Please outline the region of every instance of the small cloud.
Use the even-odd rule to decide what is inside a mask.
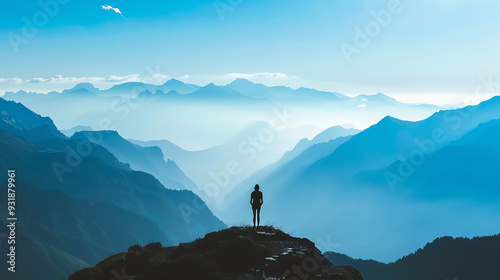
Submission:
[[[190,75],[186,74],[181,77],[178,78],[180,79],[186,79],[190,78]]]
[[[144,77],[139,74],[134,74],[123,76],[112,75],[105,77],[67,77],[60,75],[56,75],[55,77],[47,78],[33,78],[25,81],[31,83],[58,84],[65,84],[86,83],[84,82],[93,83],[118,83],[133,82],[156,83],[162,83],[169,79],[169,76],[158,73],[152,76],[148,76]],[[21,83],[23,81],[17,78],[8,79],[0,78],[0,83],[8,80],[12,80],[17,83]]]
[[[116,13],[120,14],[123,18],[125,18],[122,13],[118,8],[115,8],[109,5],[102,5],[101,8],[105,10],[112,10]]]
[[[365,104],[361,104],[357,106],[360,108],[365,108],[368,106]]]
[[[23,80],[19,78],[0,78],[0,83],[4,83],[13,82],[17,84],[19,84],[23,82]]]
[[[282,79],[290,77],[286,74],[282,73],[273,73],[266,72],[262,73],[256,73],[252,74],[242,73],[232,73],[224,75],[233,78],[243,78],[247,79],[256,78],[278,79]]]

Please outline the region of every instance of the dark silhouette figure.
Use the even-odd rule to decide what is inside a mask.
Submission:
[[[261,206],[263,203],[263,196],[262,192],[259,191],[259,187],[260,188],[258,184],[256,184],[254,189],[255,189],[251,194],[250,204],[252,205],[253,215],[253,224],[254,230],[256,227],[256,216],[257,218],[257,227],[260,226],[260,214]]]

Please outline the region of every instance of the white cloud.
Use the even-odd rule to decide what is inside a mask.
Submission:
[[[361,104],[357,106],[360,108],[365,108],[368,106],[365,104]]]
[[[0,78],[0,83],[4,83],[13,82],[17,84],[19,84],[23,82],[23,80],[19,78]]]
[[[115,8],[109,5],[102,5],[101,8],[105,10],[112,10],[117,13],[121,15],[124,19],[125,18],[122,13],[118,8]]]
[[[61,75],[56,75],[55,77],[47,78],[34,78],[26,80],[26,82],[31,83],[58,84],[72,84],[88,82],[89,83],[118,83],[133,82],[156,83],[163,83],[170,78],[169,76],[159,73],[152,76],[143,77],[139,74],[134,74],[123,76],[112,75],[105,77],[65,77]],[[0,83],[8,79],[0,78]]]
[[[240,73],[234,73],[226,74],[226,76],[234,78],[243,78],[247,79],[256,78],[277,79],[281,79],[288,78],[290,77],[286,74],[282,73],[275,73],[266,72],[262,73],[256,73],[252,74]],[[294,78],[296,78],[295,75]]]

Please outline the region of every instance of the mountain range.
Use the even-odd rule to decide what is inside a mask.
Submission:
[[[246,210],[253,184],[259,183],[265,199],[262,213],[267,222],[284,224],[286,230],[296,232],[321,244],[328,237],[347,250],[342,252],[352,256],[367,257],[377,255],[379,260],[390,261],[416,249],[421,244],[427,240],[446,235],[471,236],[496,234],[500,229],[492,222],[500,213],[498,202],[498,148],[495,141],[498,137],[498,120],[500,116],[500,98],[496,97],[479,104],[459,109],[440,111],[421,121],[406,121],[391,117],[386,117],[370,127],[352,136],[314,145],[302,151],[291,160],[284,159],[255,173],[235,188],[241,192],[235,192],[220,217],[229,224],[250,223],[250,218],[243,219],[235,214]],[[361,232],[372,232],[369,236]]]
[[[25,273],[36,273],[28,276],[46,279],[65,277],[76,269],[93,264],[112,253],[119,252],[134,243],[145,244],[152,241],[158,241],[168,245],[173,245],[199,237],[208,232],[226,227],[207,207],[204,202],[192,192],[167,189],[154,177],[147,173],[133,170],[128,163],[121,162],[107,149],[83,137],[74,137],[69,139],[59,132],[49,118],[43,118],[29,110],[21,104],[0,99],[0,111],[2,118],[0,125],[0,165],[3,169],[16,170],[18,177],[16,192],[19,202],[17,214],[19,219],[18,225],[19,243],[37,244],[29,247],[19,246],[26,257],[20,256],[18,260],[21,267],[39,267],[36,258],[27,256],[45,256],[50,259],[41,263],[46,265],[47,275],[40,275],[32,269],[22,269],[26,271],[15,276],[25,280]],[[162,162],[163,156],[159,149],[139,149],[137,156],[148,155]],[[6,207],[6,193],[1,195],[1,204]],[[7,173],[0,175],[0,180],[5,184],[7,177]],[[110,149],[113,140],[106,143]],[[120,151],[120,145],[112,148]],[[172,170],[166,169],[164,175]]]
[[[381,93],[351,97],[336,93],[303,88],[271,87],[240,79],[226,85],[215,85],[197,86],[183,83],[177,80],[171,80],[162,85],[156,85],[140,83],[124,83],[105,90],[98,89],[88,83],[79,84],[67,90],[45,94],[21,91],[4,93],[4,99],[20,102],[37,112],[51,117],[59,128],[67,130],[77,126],[86,126],[96,130],[114,130],[127,139],[149,140],[153,139],[168,140],[184,149],[192,151],[203,150],[222,145],[240,132],[253,122],[276,122],[289,128],[314,125],[318,128],[316,133],[336,125],[364,128],[388,115],[415,120],[425,118],[442,108],[432,105],[402,103]],[[283,112],[296,117],[292,121],[282,124],[276,121],[276,117],[283,116]],[[312,137],[315,135],[297,135],[296,138]]]
[[[278,225],[287,231],[309,238],[321,249],[335,251],[357,258],[374,258],[380,261],[390,262],[412,252],[437,236],[486,236],[498,233],[500,229],[493,221],[499,217],[497,174],[500,151],[496,143],[500,138],[500,96],[474,106],[438,111],[437,107],[402,103],[381,94],[351,97],[308,89],[291,89],[283,87],[268,87],[243,80],[237,80],[226,86],[210,85],[181,93],[174,89],[168,92],[135,84],[127,84],[106,95],[87,83],[61,93],[40,94],[24,93],[18,95],[46,111],[52,110],[59,120],[71,111],[67,124],[82,125],[61,133],[52,120],[34,113],[21,104],[1,99],[0,145],[1,167],[22,170],[26,189],[40,197],[53,196],[69,201],[83,211],[70,212],[80,221],[74,226],[68,217],[54,214],[65,206],[43,206],[54,220],[43,222],[61,229],[61,233],[44,230],[34,213],[24,213],[26,224],[21,231],[28,243],[38,244],[36,254],[51,254],[56,259],[67,254],[61,270],[51,263],[51,271],[56,274],[94,264],[108,254],[125,250],[132,243],[146,244],[143,236],[156,239],[168,246],[190,241],[211,231],[227,227],[218,217],[230,225],[250,224],[249,197],[254,184],[259,183],[264,194],[262,224]],[[125,227],[147,227],[149,235],[132,231],[106,246],[96,247],[96,240],[83,234],[88,228],[96,228],[84,213],[94,213],[105,210],[116,216],[131,216]],[[349,129],[337,125],[361,110],[377,113],[364,115],[365,121],[375,123],[363,130]],[[423,116],[418,121],[379,115],[405,111],[410,116],[413,109]],[[95,218],[99,232],[115,232],[108,227],[113,223]],[[88,250],[71,247],[76,235]],[[216,185],[219,193],[207,195],[207,185]],[[137,95],[114,94],[137,87]],[[206,143],[198,149],[184,148],[198,143]]]

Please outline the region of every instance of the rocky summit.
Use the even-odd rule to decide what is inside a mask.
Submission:
[[[110,256],[93,267],[83,269],[70,276],[68,280],[103,280],[118,279],[137,280],[170,279],[195,280],[200,279],[209,280],[238,279],[244,280],[263,279],[285,279],[296,280],[309,279],[362,280],[361,274],[353,268],[345,266],[335,266],[326,259],[310,240],[306,239],[293,237],[278,229],[266,226],[255,230],[251,227],[234,227],[224,230],[210,233],[205,236],[190,243],[183,243],[177,246],[169,247],[164,247],[159,243],[152,243],[145,246],[135,245],[131,247],[125,252]]]

